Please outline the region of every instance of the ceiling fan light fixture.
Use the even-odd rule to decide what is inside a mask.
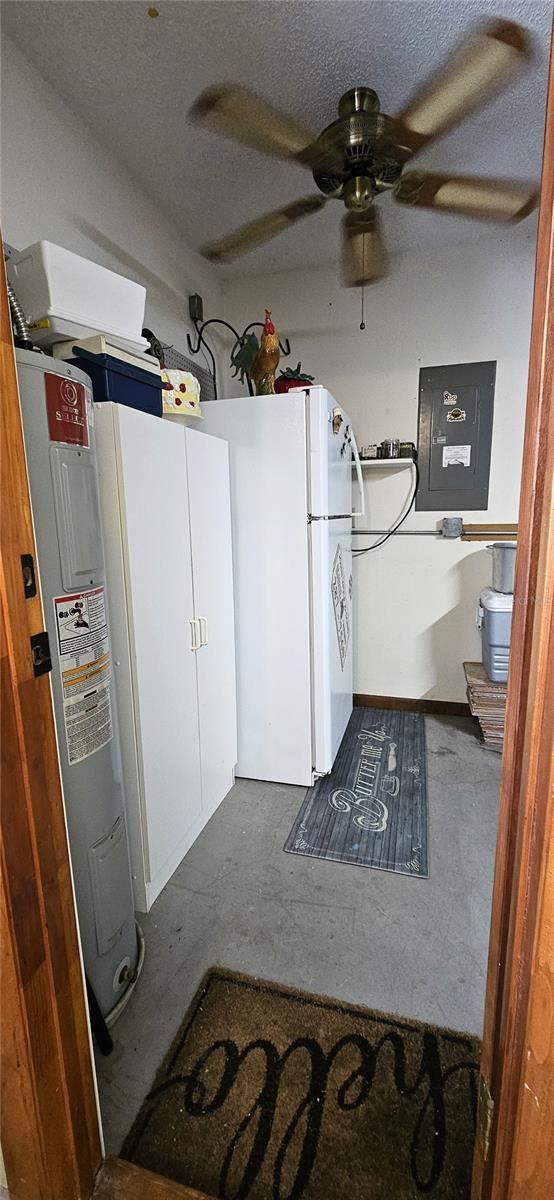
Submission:
[[[356,212],[363,212],[368,210],[372,206],[374,195],[374,190],[372,180],[368,175],[357,175],[346,181],[344,186],[343,193],[344,204],[348,210]]]

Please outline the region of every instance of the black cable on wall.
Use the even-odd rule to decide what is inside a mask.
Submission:
[[[357,549],[353,551],[353,557],[358,557],[383,545],[397,532],[412,510],[414,505],[419,485],[420,475],[417,457],[414,457],[413,465],[415,473],[414,488],[407,509],[392,529],[388,531],[386,535],[378,541],[371,545],[363,548]]]

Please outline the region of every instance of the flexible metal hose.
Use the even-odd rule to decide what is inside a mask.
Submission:
[[[9,282],[7,282],[7,290],[15,337],[27,345],[32,349],[32,342],[24,313],[13,288]]]

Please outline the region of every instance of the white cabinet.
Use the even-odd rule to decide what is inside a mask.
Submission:
[[[237,756],[233,592],[228,452],[227,443],[170,421],[161,420],[123,406],[107,404],[96,407],[97,449],[118,710],[136,908],[146,912],[231,786]]]
[[[226,441],[186,428],[186,443],[191,543],[193,571],[194,610],[198,617],[198,637],[200,648],[195,657],[198,680],[198,710],[200,745],[209,748],[209,754],[202,756],[202,792],[204,804],[213,809],[228,789],[229,761],[234,766],[237,760],[236,698],[232,550],[228,447]]]

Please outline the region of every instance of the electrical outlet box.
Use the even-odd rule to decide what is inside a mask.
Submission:
[[[454,517],[443,517],[441,524],[441,533],[444,538],[461,538],[463,533],[463,522],[462,517],[458,516]]]
[[[491,453],[496,361],[421,368],[419,390],[418,446],[420,481],[416,501],[416,511],[455,510],[481,510],[487,508]]]
[[[203,302],[202,297],[196,293],[189,296],[189,313],[190,319],[194,322],[202,323],[203,319]]]

